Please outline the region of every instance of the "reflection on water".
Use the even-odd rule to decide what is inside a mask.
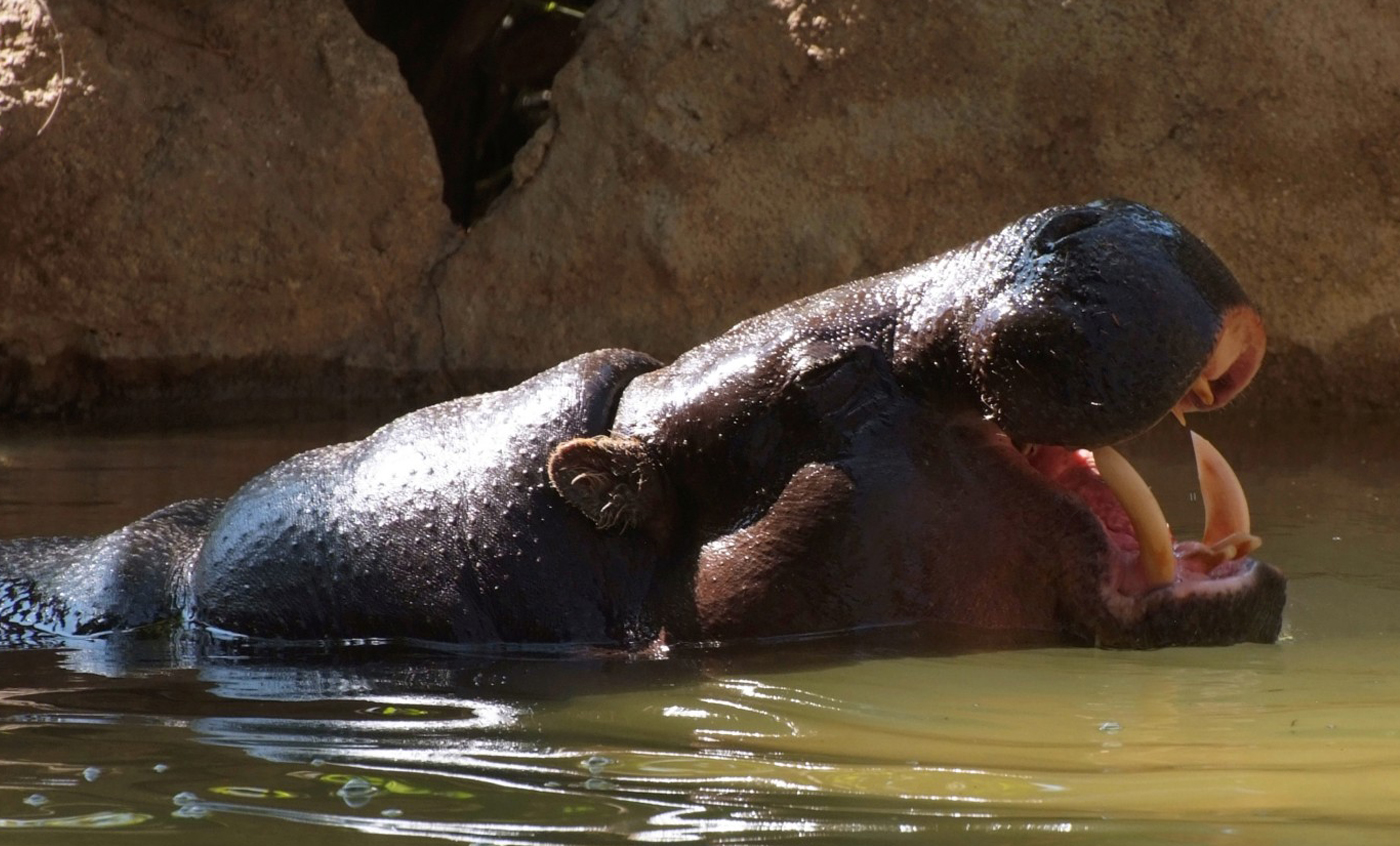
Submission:
[[[395,834],[471,843],[772,842],[819,836],[830,842],[886,842],[943,835],[956,842],[1088,841],[1110,843],[1384,843],[1400,820],[1400,567],[1400,513],[1392,499],[1400,470],[1393,431],[1359,424],[1340,434],[1207,429],[1246,483],[1267,557],[1292,577],[1285,642],[1277,645],[1132,653],[1046,648],[945,655],[900,632],[746,649],[680,651],[667,661],[518,653],[448,653],[375,646],[265,654],[183,641],[119,640],[0,655],[0,828],[96,828],[148,837],[169,833],[207,843],[245,843],[253,836],[342,844]],[[238,432],[148,439],[39,439],[0,447],[0,531],[9,534],[105,529],[183,495],[222,493],[281,454],[346,434]],[[1200,531],[1185,433],[1167,428],[1128,450],[1183,533]]]

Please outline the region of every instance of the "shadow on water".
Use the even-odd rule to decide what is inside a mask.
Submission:
[[[378,644],[274,650],[242,644],[120,638],[0,654],[0,828],[82,830],[147,838],[176,836],[202,843],[243,843],[258,836],[311,843],[356,843],[394,834],[468,843],[892,841],[1014,842],[1193,843],[1373,843],[1400,825],[1400,614],[1398,456],[1391,453],[1395,431],[1382,425],[1283,432],[1240,425],[1203,429],[1230,457],[1249,490],[1266,557],[1291,576],[1287,634],[1280,645],[1128,652],[963,642],[940,649],[912,630],[723,649],[677,649],[666,660],[539,652],[457,652]],[[128,438],[104,452],[98,438],[87,453],[97,468],[72,467],[76,488],[35,485],[47,460],[72,453],[40,439],[11,451],[0,494],[7,533],[31,511],[58,525],[69,511],[105,529],[173,498],[222,490],[170,491],[252,474],[285,444]],[[1182,533],[1200,531],[1188,447],[1181,431],[1165,427],[1128,449]],[[141,488],[147,461],[163,466],[153,490]]]

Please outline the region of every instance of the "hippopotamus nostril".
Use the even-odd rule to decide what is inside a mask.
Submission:
[[[1032,250],[1037,255],[1043,255],[1052,251],[1061,240],[1096,224],[1103,218],[1103,210],[1091,207],[1081,207],[1057,214],[1045,223],[1032,241]]]

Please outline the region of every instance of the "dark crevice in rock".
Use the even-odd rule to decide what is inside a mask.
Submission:
[[[464,234],[449,240],[438,258],[429,269],[426,275],[426,283],[429,288],[432,304],[431,320],[438,333],[439,364],[440,374],[454,394],[460,394],[461,390],[453,376],[448,361],[448,351],[449,333],[444,319],[441,289],[443,276],[450,261],[462,248],[465,242]]]
[[[404,3],[387,0],[346,0],[346,5],[367,34],[394,52],[409,89],[424,111],[443,171],[444,200],[456,222],[464,226],[481,216],[496,197],[510,185],[510,165],[516,153],[549,115],[549,88],[556,73],[576,51],[581,14],[594,4],[592,0],[559,3],[518,0],[459,0],[431,3]]]

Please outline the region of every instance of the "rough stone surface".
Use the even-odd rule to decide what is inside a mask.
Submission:
[[[429,272],[452,228],[440,200],[439,172],[421,112],[408,95],[393,55],[364,36],[345,7],[335,2],[162,3],[55,0],[51,20],[28,26],[51,49],[60,43],[69,84],[43,134],[35,138],[35,109],[0,111],[5,141],[0,153],[0,411],[37,414],[148,399],[337,398],[371,385],[428,380],[441,364],[441,332]],[[26,27],[0,16],[0,50],[9,49]],[[16,76],[43,92],[54,72]],[[44,4],[6,0],[2,12],[40,9]],[[0,97],[13,97],[17,86],[0,82]]]
[[[67,75],[57,33],[43,6],[32,0],[0,0],[0,162],[12,157],[41,134],[61,103],[65,91],[77,82]]]
[[[1135,4],[1082,0],[873,4],[864,0],[694,0],[613,0],[595,6],[580,51],[555,81],[556,119],[517,158],[516,184],[445,267],[442,295],[451,367],[536,368],[583,349],[622,343],[667,357],[770,305],[844,280],[898,266],[984,234],[1030,209],[1107,195],[1127,196],[1165,208],[1217,248],[1261,305],[1270,326],[1273,355],[1250,399],[1279,404],[1400,405],[1400,5],[1359,0],[1322,4],[1170,0]]]
[[[1400,409],[1400,5],[1370,0],[1305,3],[1073,0],[875,4],[865,0],[604,0],[591,11],[579,52],[554,81],[554,115],[515,159],[513,186],[463,238],[449,226],[425,123],[387,51],[365,38],[339,3],[52,2],[56,32],[17,47],[8,12],[37,3],[0,0],[0,66],[30,69],[0,83],[0,104],[28,90],[27,103],[0,110],[0,414],[111,406],[147,399],[294,396],[430,396],[506,383],[585,349],[623,345],[668,357],[755,312],[822,287],[913,261],[981,235],[1043,205],[1118,194],[1161,206],[1188,224],[1219,251],[1264,308],[1273,352],[1248,402]],[[62,44],[66,67],[53,71],[54,45]],[[54,91],[65,95],[49,121]]]

